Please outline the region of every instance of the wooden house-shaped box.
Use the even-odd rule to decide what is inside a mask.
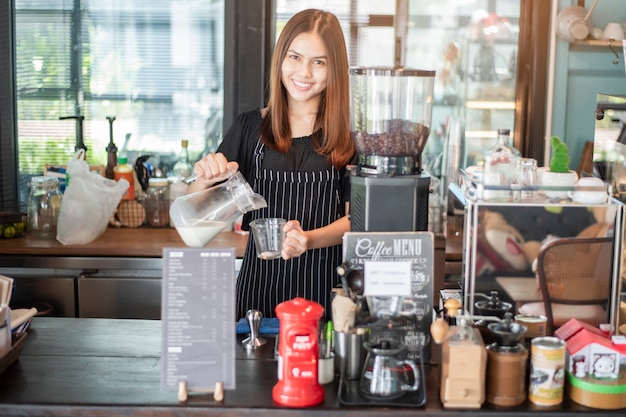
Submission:
[[[567,356],[567,370],[577,377],[582,378],[588,375],[598,378],[617,378],[619,373],[620,359],[626,356],[626,345],[615,344],[599,329],[572,318],[563,326],[556,331],[555,335],[566,342]]]
[[[619,338],[609,339],[608,335],[599,329],[572,318],[555,332],[555,336],[565,340],[567,356],[567,392],[571,400],[588,407],[611,410],[626,408],[626,369],[620,362],[626,360],[626,344],[619,342]]]

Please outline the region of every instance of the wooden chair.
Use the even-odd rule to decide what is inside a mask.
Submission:
[[[546,244],[538,253],[536,272],[539,290],[543,301],[524,304],[519,308],[519,312],[524,314],[543,315],[547,318],[547,334],[552,335],[555,330],[571,318],[575,318],[595,326],[608,322],[608,304],[610,300],[612,275],[613,237],[595,237],[591,238],[560,238]]]

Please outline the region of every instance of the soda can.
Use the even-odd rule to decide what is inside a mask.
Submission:
[[[535,404],[548,406],[560,404],[563,399],[563,395],[566,357],[565,352],[565,342],[559,338],[553,337],[538,337],[531,340],[531,358],[529,392],[529,400]]]

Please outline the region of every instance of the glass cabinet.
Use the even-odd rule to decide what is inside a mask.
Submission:
[[[491,298],[494,293],[513,315],[518,313],[522,305],[532,302],[542,302],[536,270],[539,254],[549,243],[560,239],[597,237],[612,241],[611,265],[602,276],[607,278],[606,302],[602,306],[606,312],[606,322],[611,324],[614,332],[620,327],[620,304],[622,264],[624,203],[612,197],[611,185],[561,187],[563,193],[575,197],[577,193],[605,193],[604,203],[588,204],[579,203],[568,197],[547,198],[545,193],[554,188],[537,186],[526,188],[485,186],[463,171],[459,185],[451,187],[465,205],[463,271],[463,302],[465,312],[475,318],[485,314],[479,307],[480,301]],[[581,254],[574,262],[561,263],[555,267],[566,273],[569,267],[573,273],[591,261]],[[484,192],[492,189],[509,193],[510,197],[486,200]],[[520,197],[522,191],[531,191],[531,196],[527,198]]]

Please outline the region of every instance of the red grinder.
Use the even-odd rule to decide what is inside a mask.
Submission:
[[[280,322],[278,356],[278,382],[273,388],[272,395],[275,402],[288,407],[304,407],[311,406],[321,403],[324,399],[324,390],[318,382],[318,360],[319,356],[318,337],[318,331],[319,321],[325,309],[318,303],[301,298],[295,298],[279,304],[275,310]]]

